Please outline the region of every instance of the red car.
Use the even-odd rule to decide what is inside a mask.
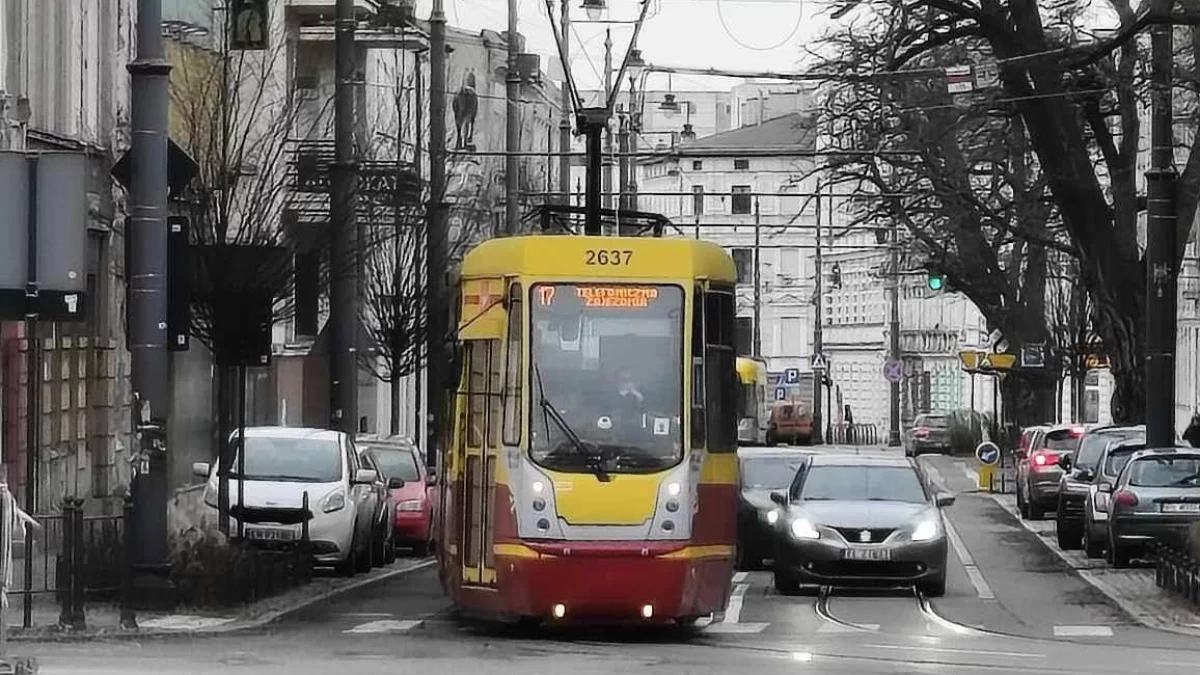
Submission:
[[[410,547],[415,555],[425,557],[432,549],[434,502],[436,495],[430,493],[435,489],[433,476],[429,474],[418,450],[406,444],[397,445],[372,443],[368,450],[383,472],[395,503],[394,540],[397,546]]]

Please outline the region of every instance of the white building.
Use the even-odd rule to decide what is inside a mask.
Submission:
[[[814,271],[812,259],[815,229],[815,208],[803,195],[812,193],[816,180],[808,176],[813,167],[812,151],[816,145],[812,114],[795,113],[681,144],[673,153],[643,161],[639,167],[639,208],[661,213],[678,225],[682,234],[714,241],[730,250],[739,268],[737,317],[739,353],[753,352],[754,280],[754,254],[757,229],[760,257],[761,353],[773,373],[794,367],[808,371],[812,354]]]

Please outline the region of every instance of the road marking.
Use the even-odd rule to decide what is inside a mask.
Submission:
[[[391,613],[353,612],[349,613],[339,613],[332,615],[334,616],[344,618],[387,618],[394,615]]]
[[[140,627],[146,629],[187,632],[207,629],[228,624],[236,620],[232,617],[211,617],[188,615],[169,615],[160,617],[146,619],[139,621]]]
[[[1110,637],[1114,634],[1111,626],[1095,625],[1057,625],[1053,627],[1054,637]]]
[[[980,599],[989,600],[994,600],[996,596],[976,565],[970,553],[948,517],[943,516],[943,521],[949,541],[966,572]]]
[[[769,623],[729,623],[719,622],[711,624],[704,628],[704,633],[721,634],[753,634],[760,633],[768,627]]]
[[[742,571],[734,574],[733,579],[733,583],[740,583],[744,582],[747,578],[749,572]]]
[[[735,586],[727,605],[721,623],[728,624],[735,624],[739,621],[745,594],[749,588],[749,584],[741,583]]]
[[[851,633],[867,631],[876,632],[880,629],[880,624],[856,624],[853,626],[836,623],[825,623],[818,629],[817,633]]]
[[[380,620],[361,624],[345,631],[343,633],[358,634],[375,634],[404,632],[413,629],[423,622],[419,620]]]
[[[889,645],[867,644],[863,647],[887,650],[922,651],[938,653],[969,654],[996,656],[1007,656],[1011,657],[1041,659],[1046,655],[1030,653],[1001,651],[969,649],[908,645]]]

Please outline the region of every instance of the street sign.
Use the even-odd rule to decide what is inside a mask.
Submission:
[[[787,389],[784,387],[776,387],[774,391],[774,401],[782,401],[786,400],[787,396]]]
[[[975,453],[977,458],[982,464],[990,466],[996,465],[999,461],[1001,453],[1000,449],[996,444],[989,441],[984,441],[977,446]]]
[[[975,87],[978,89],[986,89],[999,86],[999,66],[997,62],[993,60],[988,60],[974,66]]]
[[[962,369],[971,372],[990,372],[1011,370],[1016,363],[1016,355],[1009,353],[991,353],[979,350],[965,350],[958,353]]]
[[[974,87],[971,66],[967,65],[946,68],[945,73],[948,94],[970,93]]]
[[[891,359],[886,362],[883,369],[883,375],[888,382],[895,383],[899,383],[904,378],[904,365],[903,361]]]
[[[1021,346],[1021,367],[1026,368],[1044,368],[1045,362],[1044,345],[1040,343]]]
[[[186,188],[189,183],[199,174],[199,165],[192,157],[168,137],[167,160],[167,172],[168,194],[177,195]],[[110,173],[115,180],[126,190],[130,190],[132,185],[132,164],[131,151],[127,150],[111,168]]]
[[[814,370],[825,370],[827,366],[824,356],[820,353],[816,353],[812,356],[811,363],[811,368]]]
[[[800,372],[798,368],[789,368],[785,370],[784,377],[785,384],[798,384],[800,380]]]

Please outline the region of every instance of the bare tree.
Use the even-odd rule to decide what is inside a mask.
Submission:
[[[1061,375],[1069,377],[1072,383],[1071,398],[1071,419],[1077,422],[1083,421],[1085,385],[1085,379],[1089,370],[1088,359],[1096,350],[1098,339],[1093,327],[1093,316],[1094,308],[1090,295],[1077,281],[1079,277],[1079,265],[1076,259],[1057,255],[1051,266],[1058,271],[1047,280],[1047,297],[1048,323],[1051,329],[1056,360],[1061,366]]]

